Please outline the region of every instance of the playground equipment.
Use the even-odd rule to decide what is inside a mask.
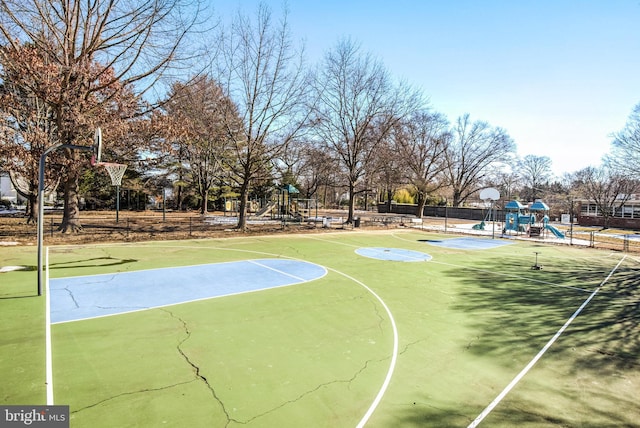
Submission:
[[[561,239],[563,239],[565,238],[565,234],[553,226],[549,224],[545,224],[545,228],[550,231],[557,237]],[[547,220],[548,222],[548,217]]]
[[[559,230],[553,226],[549,224],[549,215],[548,217],[549,208],[544,202],[537,200],[531,205],[530,210],[536,212],[543,214],[541,224],[540,235],[542,230],[547,230],[551,232],[555,236],[560,239],[564,239],[565,235]]]
[[[528,209],[519,202],[514,200],[508,203],[505,207],[505,223],[504,232],[509,231],[515,231],[518,233],[526,233],[531,237],[543,236],[543,231],[548,230],[555,236],[564,240],[565,235],[560,230],[549,224],[549,215],[548,217],[549,207],[543,202],[537,199]]]
[[[531,214],[526,214],[526,207],[516,200],[513,200],[505,205],[504,210],[506,211],[505,220],[505,231],[528,232],[528,228],[535,223],[535,216]]]

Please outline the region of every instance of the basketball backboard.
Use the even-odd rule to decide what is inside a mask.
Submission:
[[[485,201],[489,200],[492,201],[496,201],[500,199],[500,195],[498,190],[494,188],[486,188],[482,190],[481,190],[479,195],[481,200]]]
[[[93,154],[91,160],[91,165],[101,164],[102,142],[102,136],[101,127],[97,127],[94,136]]]

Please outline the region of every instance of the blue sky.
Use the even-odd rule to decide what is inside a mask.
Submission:
[[[640,0],[493,0],[468,0],[322,1],[288,0],[289,18],[295,39],[304,39],[310,64],[319,62],[326,51],[332,49],[341,38],[350,37],[383,62],[392,75],[422,89],[429,98],[431,107],[447,116],[451,122],[468,112],[473,120],[483,120],[505,129],[516,143],[519,155],[550,156],[554,173],[572,172],[590,165],[597,166],[610,148],[611,134],[623,127],[634,106],[640,102]],[[225,20],[239,9],[252,15],[260,2],[256,0],[211,1],[219,17]],[[262,1],[269,6],[277,17],[282,13],[283,1]]]

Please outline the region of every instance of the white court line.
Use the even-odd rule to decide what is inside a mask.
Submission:
[[[557,332],[531,361],[527,365],[481,413],[476,418],[472,423],[468,425],[468,428],[476,428],[482,421],[500,402],[511,390],[528,372],[546,352],[559,337],[588,304],[598,292],[611,277],[625,259],[626,254],[611,271],[608,275],[592,293]]]
[[[383,397],[389,385],[394,372],[398,356],[399,340],[398,332],[395,320],[389,308],[380,296],[365,284],[358,280],[342,272],[331,268],[326,268],[353,281],[363,287],[377,299],[384,308],[389,318],[393,332],[393,349],[391,357],[391,361],[384,381],[374,400],[356,427],[360,428],[364,427],[376,409]]]
[[[304,283],[304,282],[308,282],[308,280],[288,273],[274,268],[260,263],[254,260],[247,260],[248,262],[257,266],[271,270],[278,273],[292,278],[300,281]]]
[[[45,252],[45,343],[45,372],[46,395],[47,405],[54,405],[52,362],[52,351],[51,328],[50,294],[49,281],[49,247],[46,247]]]

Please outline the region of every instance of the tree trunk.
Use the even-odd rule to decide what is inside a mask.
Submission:
[[[79,184],[79,177],[77,172],[69,170],[63,183],[64,189],[64,206],[62,222],[60,226],[59,231],[63,233],[75,233],[81,231],[82,227],[80,222],[78,190]]]
[[[175,209],[181,211],[183,210],[182,203],[183,196],[182,195],[182,186],[177,186],[177,195],[175,201]]]
[[[240,193],[240,203],[238,217],[238,223],[236,228],[244,232],[246,229],[246,225],[247,209],[248,201],[249,185],[248,181],[244,181],[241,186]]]
[[[29,193],[28,198],[26,210],[27,224],[36,224],[39,210],[39,205],[38,197],[37,193]]]
[[[201,193],[201,199],[202,197],[200,212],[202,215],[206,215],[208,212],[208,189],[204,189]]]
[[[349,184],[349,194],[348,213],[348,217],[346,221],[347,224],[352,224],[354,219],[355,199],[355,185],[352,181]]]
[[[453,199],[452,206],[457,208],[458,206],[459,208],[462,202],[461,199],[462,193],[461,195],[461,191],[457,190],[454,189],[453,195]]]
[[[393,192],[389,187],[387,190],[387,198],[386,203],[387,213],[391,213],[392,200],[393,196]]]
[[[418,196],[418,201],[417,208],[416,217],[421,219],[423,218],[424,208],[426,204],[426,197],[420,194]]]

